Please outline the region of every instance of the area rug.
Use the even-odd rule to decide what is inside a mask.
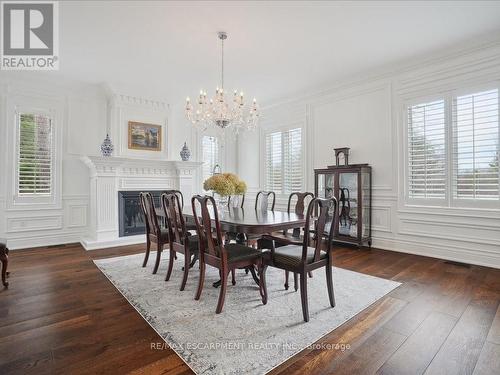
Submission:
[[[258,288],[251,277],[242,270],[237,270],[235,286],[229,285],[223,312],[216,316],[215,312],[219,290],[212,287],[212,282],[218,280],[218,270],[207,266],[204,291],[199,301],[194,300],[198,279],[198,266],[191,270],[186,288],[183,292],[179,291],[182,273],[183,258],[179,253],[169,282],[164,281],[168,260],[168,252],[164,255],[157,275],[151,274],[155,256],[153,252],[147,268],[142,268],[143,254],[125,256],[93,261],[99,268],[164,340],[186,363],[196,374],[264,374],[315,342],[363,310],[400,285],[399,283],[335,267],[333,273],[336,308],[329,307],[324,269],[315,271],[312,278],[308,278],[308,293],[310,321],[305,323],[302,316],[300,292],[294,292],[292,276],[289,291],[284,290],[284,271],[269,267],[266,274],[269,298],[266,306],[262,305]],[[161,349],[160,343],[151,343],[152,351]],[[334,350],[342,350],[346,347],[342,346],[328,348]]]

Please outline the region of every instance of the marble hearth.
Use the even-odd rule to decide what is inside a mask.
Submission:
[[[119,218],[118,191],[156,190],[177,189],[181,191],[185,197],[190,197],[199,190],[196,185],[198,181],[197,176],[201,162],[166,161],[159,160],[139,159],[116,157],[107,157],[85,156],[81,159],[90,170],[90,207],[89,228],[88,235],[82,240],[82,244],[87,250],[145,242],[145,235],[139,235],[123,237],[119,237]]]

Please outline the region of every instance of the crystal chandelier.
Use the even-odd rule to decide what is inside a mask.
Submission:
[[[221,88],[217,87],[213,98],[208,99],[205,91],[201,90],[196,102],[196,104],[191,103],[190,98],[186,98],[186,106],[185,110],[186,118],[195,126],[205,131],[210,125],[220,130],[231,128],[236,134],[241,130],[252,130],[256,128],[258,121],[259,113],[256,99],[254,98],[251,105],[246,105],[244,99],[244,94],[235,90],[232,98],[226,97],[226,93],[224,89],[224,40],[228,38],[226,32],[219,32],[218,37],[221,41],[221,53],[222,57],[221,72]]]

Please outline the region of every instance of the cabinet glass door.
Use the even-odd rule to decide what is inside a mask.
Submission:
[[[339,172],[339,190],[338,194],[339,210],[338,231],[339,235],[347,236],[354,238],[358,238],[358,187],[358,173],[347,173]]]
[[[334,175],[332,174],[318,174],[318,193],[317,193],[319,198],[330,198],[334,196]]]

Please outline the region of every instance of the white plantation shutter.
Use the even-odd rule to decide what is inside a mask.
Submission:
[[[499,104],[498,89],[456,97],[453,101],[453,195],[455,199],[499,199]]]
[[[202,139],[202,152],[203,162],[204,162],[202,171],[203,175],[203,182],[212,175],[215,165],[219,164],[219,151],[218,138],[214,136],[208,136],[204,135]]]
[[[433,200],[446,198],[446,154],[445,107],[444,99],[432,102],[415,105],[408,108],[408,142],[407,146],[408,154],[408,194],[409,198],[425,199]]]
[[[302,128],[290,129],[292,130],[274,132],[266,135],[266,189],[281,194],[288,194],[294,191],[301,191],[303,184]]]
[[[283,133],[284,161],[284,192],[289,193],[296,191],[301,191],[302,187],[302,167],[303,169],[302,160],[302,145],[301,128],[297,128]]]
[[[281,192],[283,188],[283,183],[282,179],[283,175],[282,140],[282,132],[274,132],[276,133],[271,133],[266,136],[266,189],[270,191]]]
[[[21,196],[26,195],[42,195],[46,196],[52,194],[52,179],[53,151],[52,128],[51,118],[45,115],[21,113],[18,119],[19,128],[18,151],[17,195]]]

